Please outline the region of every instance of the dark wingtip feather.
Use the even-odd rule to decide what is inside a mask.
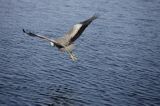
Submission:
[[[24,29],[21,30],[25,33],[26,33]]]
[[[23,29],[21,30],[25,33],[30,33],[30,31],[26,29]]]
[[[93,20],[98,18],[100,15],[101,14],[95,13],[92,17]]]
[[[30,36],[34,36],[33,37],[37,36],[37,35],[31,32],[30,32],[27,30],[22,29],[23,32]]]
[[[88,19],[84,21],[80,22],[80,24],[83,24],[88,26],[91,22],[99,17],[99,16],[100,15],[95,13],[93,16]]]

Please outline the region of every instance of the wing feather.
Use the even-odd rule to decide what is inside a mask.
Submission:
[[[71,39],[77,34],[79,30],[82,26],[82,24],[76,24],[69,30],[70,31],[66,33],[64,37],[69,43],[70,40]]]
[[[84,31],[93,20],[97,19],[98,16],[97,15],[93,15],[93,16],[86,20],[74,25],[70,30],[71,31],[67,32],[63,38],[67,41],[66,42],[70,44],[74,42]]]
[[[37,37],[48,41],[53,43],[58,47],[60,48],[63,47],[63,46],[54,40],[44,36],[37,34],[35,34],[31,32],[27,31],[23,29],[23,32],[30,36],[35,37]]]
[[[53,40],[41,35],[32,33],[32,32],[27,31],[23,29],[23,32],[30,36],[34,37],[38,37],[39,38],[44,39],[50,42],[53,42]]]

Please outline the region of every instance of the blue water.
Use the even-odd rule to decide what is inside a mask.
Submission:
[[[160,0],[77,0],[0,0],[0,106],[160,106],[160,17]],[[101,14],[100,15],[99,19],[95,20],[85,31],[81,37],[76,42],[76,49],[74,52],[78,57],[78,62],[73,62],[69,59],[67,54],[59,52],[56,48],[51,47],[48,42],[47,42],[27,36],[21,32],[23,28],[45,35],[51,38],[56,38],[61,36],[71,28],[76,23],[88,18],[95,13]]]

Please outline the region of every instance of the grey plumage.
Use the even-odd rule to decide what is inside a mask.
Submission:
[[[73,42],[74,44],[75,40],[78,40],[76,39],[80,37],[80,36],[88,26],[89,25],[90,25],[92,21],[98,18],[98,16],[97,15],[93,15],[93,16],[86,20],[78,23],[79,24],[76,24],[62,37],[55,39],[54,40],[41,35],[35,34],[31,32],[27,31],[23,29],[23,32],[30,36],[35,37],[36,37],[47,40],[47,41],[51,42],[51,45],[55,44],[53,45],[56,46],[59,50],[63,51],[67,51],[65,52],[69,53],[70,56],[72,60],[76,60],[77,59],[73,53],[72,52],[74,46]]]

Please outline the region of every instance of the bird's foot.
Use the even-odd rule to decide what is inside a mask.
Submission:
[[[74,61],[78,60],[77,59],[77,57],[76,56],[72,54],[71,56],[70,54],[70,58]]]

